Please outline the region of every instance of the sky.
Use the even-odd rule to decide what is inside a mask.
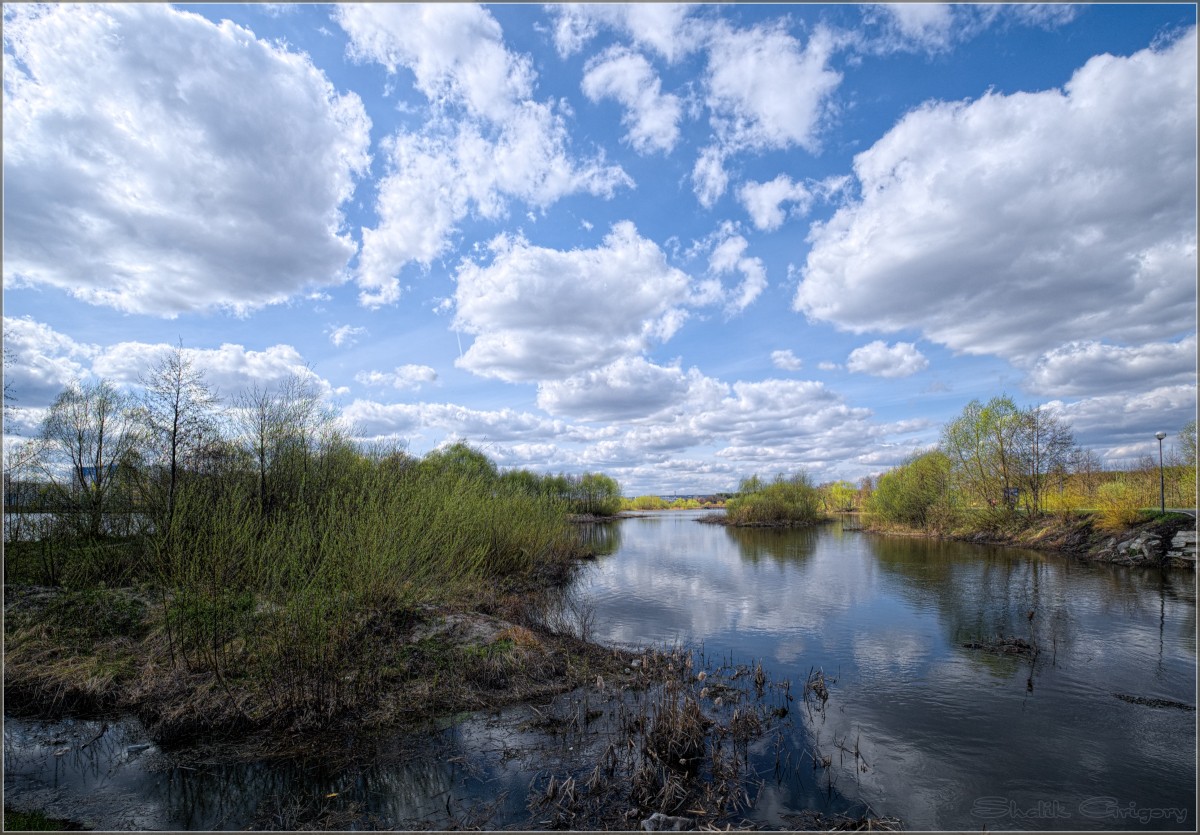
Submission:
[[[613,475],[626,495],[732,490],[745,475],[807,472],[818,482],[879,474],[932,443],[969,401],[1008,394],[1021,406],[1045,405],[1070,425],[1078,442],[1118,466],[1157,450],[1156,430],[1174,437],[1196,413],[1197,44],[1195,4],[1063,5],[52,5],[3,6],[3,316],[7,382],[16,400],[3,430],[6,450],[34,435],[53,398],[73,380],[107,379],[131,392],[166,349],[177,344],[223,398],[300,373],[316,385],[355,438],[402,441],[414,455],[464,440],[507,468]]]

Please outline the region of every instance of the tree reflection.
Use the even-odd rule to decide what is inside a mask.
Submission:
[[[736,544],[742,559],[756,564],[765,558],[780,564],[792,564],[805,561],[815,553],[819,533],[813,528],[794,529],[784,528],[759,528],[726,526],[725,530],[730,540]]]

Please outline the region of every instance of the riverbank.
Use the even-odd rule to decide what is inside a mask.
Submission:
[[[363,646],[362,663],[374,665],[370,676],[350,663],[348,678],[362,676],[371,687],[343,686],[338,702],[312,703],[306,711],[296,711],[274,691],[285,682],[271,683],[253,674],[258,661],[239,645],[218,648],[230,661],[218,667],[193,665],[171,651],[171,624],[162,614],[170,609],[155,591],[146,587],[73,591],[55,587],[5,586],[5,709],[14,714],[47,718],[129,712],[143,720],[156,743],[184,744],[197,740],[237,739],[246,756],[288,756],[292,745],[310,746],[315,736],[414,726],[456,712],[486,709],[561,693],[600,677],[632,686],[645,672],[631,665],[634,654],[585,641],[586,613],[572,612],[570,600],[554,589],[498,589],[450,604],[366,609],[356,615],[357,637],[343,646]],[[255,616],[270,619],[271,606],[259,603]]]
[[[959,541],[977,544],[1008,546],[1069,554],[1082,560],[1133,566],[1160,566],[1195,569],[1195,561],[1182,557],[1190,531],[1191,552],[1194,557],[1196,520],[1185,514],[1166,513],[1116,531],[1102,529],[1091,514],[1076,514],[1045,516],[1031,521],[1022,516],[992,516],[983,522],[963,522],[947,529],[924,529],[883,522],[866,517],[862,521],[862,530],[893,536],[909,536]]]

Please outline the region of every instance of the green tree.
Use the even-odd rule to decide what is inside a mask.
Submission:
[[[985,405],[974,399],[965,407],[961,415],[943,428],[940,447],[953,463],[953,475],[961,490],[978,502],[993,505],[999,503],[1014,484],[1019,471],[1019,448],[1024,419],[1012,399],[1006,395],[993,398]]]

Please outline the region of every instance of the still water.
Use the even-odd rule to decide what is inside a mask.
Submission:
[[[1194,573],[1083,565],[1064,557],[1017,550],[874,536],[833,525],[803,531],[741,530],[697,523],[700,513],[674,512],[642,516],[590,529],[599,557],[578,579],[577,596],[589,610],[593,638],[614,645],[702,644],[705,655],[744,664],[761,661],[774,678],[802,682],[812,669],[823,669],[831,692],[825,711],[797,717],[789,739],[791,767],[768,773],[743,816],[761,827],[788,828],[789,816],[806,809],[899,817],[908,829],[1195,829],[1196,712],[1124,701],[1112,694],[1195,705],[1196,618]],[[297,828],[318,813],[343,812],[347,826],[537,828],[539,817],[528,808],[528,788],[589,761],[595,739],[538,731],[530,706],[466,718],[414,739],[372,745],[368,760],[349,771],[332,764],[179,764],[149,745],[136,721],[38,723],[5,719],[5,797],[19,808],[36,806],[107,829]],[[1019,637],[1041,648],[1035,661],[962,646],[1002,637]],[[856,748],[862,759],[835,756],[828,771],[812,769],[802,752]],[[553,709],[572,711],[576,693]]]

